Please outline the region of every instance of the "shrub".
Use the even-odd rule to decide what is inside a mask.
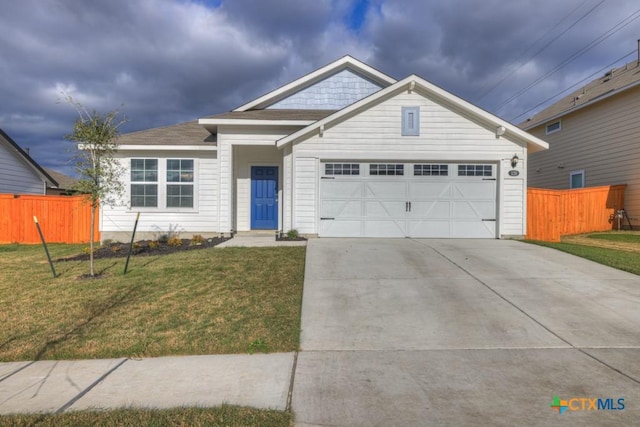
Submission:
[[[182,239],[181,239],[177,237],[172,237],[168,240],[167,244],[170,246],[177,247],[182,246],[183,242]]]
[[[191,240],[191,245],[201,245],[205,243],[205,238],[201,235],[194,235]]]
[[[297,230],[295,229],[290,229],[286,234],[287,238],[293,239],[297,239],[299,236],[299,234]]]
[[[117,253],[121,251],[122,249],[120,245],[116,244],[115,244],[111,246],[111,251],[115,253]]]
[[[160,244],[160,242],[156,240],[149,242],[149,248],[154,249],[158,248]]]
[[[167,243],[169,240],[169,236],[168,234],[164,234],[158,237],[158,242],[163,243]]]

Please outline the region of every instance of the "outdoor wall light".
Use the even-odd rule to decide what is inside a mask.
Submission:
[[[503,126],[499,126],[498,128],[497,126],[495,133],[496,131],[496,138],[498,138],[506,133],[506,128]]]
[[[518,164],[519,158],[516,153],[511,159],[511,164],[512,168],[516,168],[517,164]]]

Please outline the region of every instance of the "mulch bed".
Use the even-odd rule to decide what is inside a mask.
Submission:
[[[211,248],[230,239],[226,238],[209,238],[197,243],[192,243],[192,239],[181,239],[172,243],[147,240],[135,242],[133,248],[132,255],[141,256],[162,255],[185,251]],[[116,258],[125,257],[129,254],[129,243],[112,243],[99,246],[94,252],[94,259]],[[58,259],[55,261],[80,261],[89,260],[89,253],[83,253],[70,257]]]
[[[285,235],[281,236],[277,236],[276,238],[276,241],[307,241],[307,238],[301,237],[288,237]]]

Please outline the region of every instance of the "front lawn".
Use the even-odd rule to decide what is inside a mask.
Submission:
[[[563,242],[559,243],[536,241],[528,241],[539,245],[553,248],[597,262],[617,269],[640,275],[640,254],[637,252],[626,250],[613,249],[605,247],[591,246]]]
[[[60,277],[53,279],[42,246],[4,245],[0,249],[0,361],[135,357],[260,352],[285,352],[298,350],[305,247],[250,248],[211,248],[159,256],[132,257],[128,274],[123,276],[124,258],[96,260],[96,271],[104,273],[100,279],[81,279],[89,270],[87,261],[56,261],[55,268]],[[52,259],[68,258],[83,251],[83,245],[49,245]]]
[[[216,408],[180,408],[164,410],[138,409],[127,409],[104,411],[73,411],[55,415],[33,414],[0,416],[0,425],[5,426],[25,427],[29,426],[48,427],[81,426],[156,426],[160,427],[169,426],[226,426],[287,427],[292,425],[292,416],[290,412],[271,410],[262,410],[230,406],[223,406]]]

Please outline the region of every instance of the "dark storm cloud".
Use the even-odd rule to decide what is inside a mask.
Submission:
[[[70,130],[76,115],[72,107],[59,102],[62,90],[91,109],[102,111],[121,109],[129,119],[124,131],[162,126],[230,110],[348,53],[399,79],[413,72],[506,118],[523,111],[636,47],[638,20],[532,90],[505,106],[499,107],[503,101],[640,7],[633,0],[609,0],[531,61],[513,62],[531,43],[549,31],[565,15],[577,8],[577,12],[552,34],[547,35],[531,52],[542,45],[601,0],[488,0],[484,1],[366,0],[153,0],[88,2],[72,0],[22,0],[3,4],[0,22],[0,126],[23,147],[30,147],[35,158],[44,165],[62,168],[69,160],[62,137]],[[478,96],[513,70],[518,71],[483,99]],[[358,22],[352,20],[357,8]]]

